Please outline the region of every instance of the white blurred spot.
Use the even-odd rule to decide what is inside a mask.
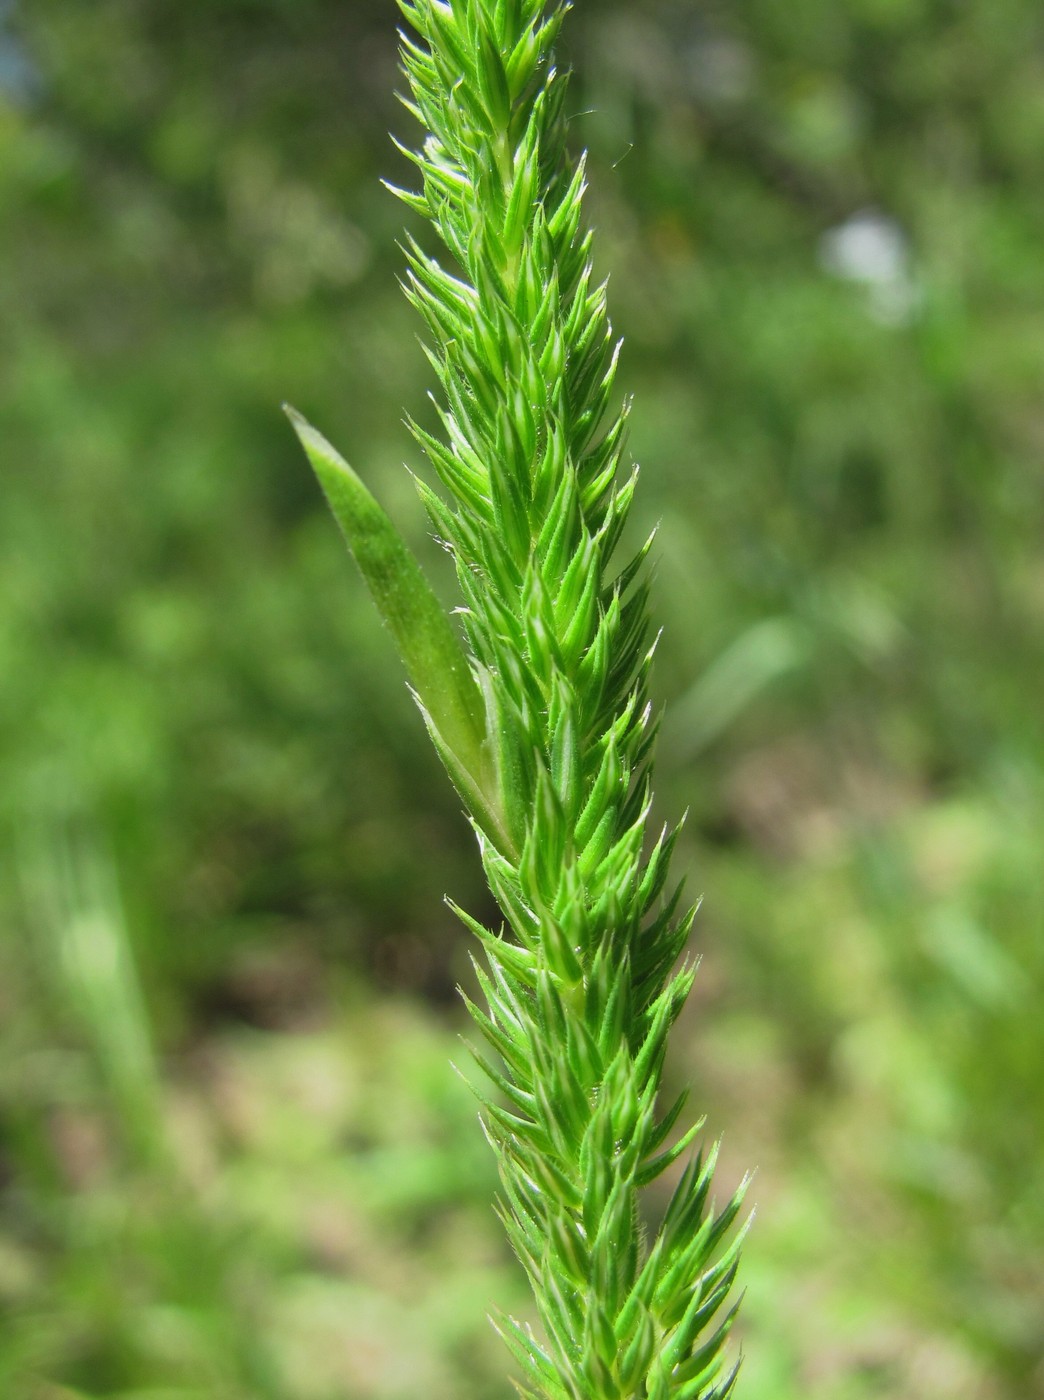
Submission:
[[[908,321],[918,302],[918,291],[912,271],[908,240],[898,222],[877,210],[861,210],[824,234],[819,247],[820,262],[827,271],[845,280],[862,284],[867,290],[870,308],[879,319],[894,325]]]

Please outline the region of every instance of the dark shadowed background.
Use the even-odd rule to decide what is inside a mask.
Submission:
[[[467,940],[440,897],[493,918],[468,829],[424,736],[397,665],[278,407],[289,398],[335,441],[370,483],[453,598],[403,461],[418,463],[401,415],[422,410],[431,378],[397,282],[404,211],[378,184],[410,177],[386,135],[415,136],[396,101],[395,8],[387,0],[0,0],[0,1394],[13,1400],[491,1400],[511,1392],[487,1310],[528,1306],[490,1207],[495,1178],[466,1085],[456,982],[469,980]],[[749,1400],[1039,1400],[1044,1388],[1044,12],[1036,0],[579,0],[567,28],[576,146],[591,149],[590,212],[635,404],[632,446],[644,469],[634,536],[661,522],[654,613],[665,626],[655,684],[667,706],[658,787],[664,817],[691,810],[679,862],[705,900],[693,940],[704,962],[671,1066],[723,1142],[723,1186],[758,1165],[742,1329]]]

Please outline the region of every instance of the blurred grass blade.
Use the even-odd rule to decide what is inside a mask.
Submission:
[[[62,827],[52,832],[42,831],[25,844],[22,860],[22,884],[37,927],[44,972],[56,993],[63,1012],[74,1019],[95,1063],[115,1110],[127,1146],[138,1169],[169,1171],[171,1160],[160,1075],[154,1048],[152,1027],[142,988],[112,860],[92,837]]]
[[[332,445],[288,404],[285,408],[380,614],[394,638],[427,723],[438,734],[440,754],[463,797],[488,822],[490,835],[499,840],[503,826],[497,816],[498,803],[492,796],[492,783],[486,782],[484,708],[481,693],[448,618],[421,569],[383,508]]]
[[[676,702],[668,721],[669,730],[675,737],[674,749],[682,761],[689,762],[721,735],[750,705],[779,680],[807,664],[813,653],[813,640],[807,628],[797,620],[786,616],[763,619],[746,630],[714,661],[696,683]]]

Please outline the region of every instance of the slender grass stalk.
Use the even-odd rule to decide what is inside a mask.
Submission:
[[[544,1335],[505,1318],[497,1324],[525,1376],[524,1392],[559,1400],[723,1400],[736,1382],[725,1353],[741,1234],[731,1233],[743,1188],[717,1213],[709,1198],[716,1153],[688,1153],[700,1123],[670,1144],[685,1096],[662,1111],[656,1104],[668,1034],[693,984],[693,967],[678,964],[694,917],[668,879],[676,831],[650,832],[653,720],[646,690],[651,659],[644,548],[619,569],[612,562],[632,502],[637,472],[623,472],[627,410],[613,412],[617,353],[582,219],[585,167],[566,158],[565,78],[551,52],[568,6],[543,0],[401,0],[411,32],[401,38],[410,109],[427,134],[413,159],[420,189],[397,192],[439,235],[443,261],[408,237],[406,293],[425,321],[439,385],[441,436],[410,424],[443,489],[418,484],[435,528],[457,564],[465,648],[388,519],[346,463],[296,414],[294,422],[371,591],[400,648],[431,736],[472,817],[488,879],[508,929],[491,932],[460,911],[485,953],[475,970],[485,1005],[467,1004],[492,1054],[478,1054],[493,1086],[481,1112],[504,1184],[499,1213],[532,1285]],[[685,1161],[659,1227],[647,1242],[638,1194],[677,1161]]]
[[[88,832],[70,827],[31,829],[20,844],[19,872],[36,954],[60,1019],[68,1018],[77,1029],[96,1066],[100,1081],[112,1105],[130,1164],[145,1177],[173,1178],[173,1156],[163,1109],[161,1084],[150,1020],[141,986],[113,862],[101,843]]]

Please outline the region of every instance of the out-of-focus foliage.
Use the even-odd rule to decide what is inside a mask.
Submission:
[[[395,108],[395,7],[352,0],[11,0],[0,6],[0,736],[0,1064],[0,1393],[37,1400],[74,1396],[386,1397],[502,1393],[485,1307],[515,1301],[488,1207],[492,1176],[465,1091],[446,1070],[457,1024],[445,998],[464,971],[463,944],[440,893],[484,913],[473,845],[277,406],[289,397],[336,438],[437,570],[407,473],[403,407],[420,411],[429,376],[395,282],[401,213],[376,180],[406,176],[385,134],[406,124]],[[662,516],[655,611],[667,626],[654,683],[669,705],[660,766],[664,814],[692,806],[684,858],[707,897],[694,940],[705,956],[678,1074],[697,1079],[733,1163],[760,1161],[758,1222],[747,1250],[746,1391],[762,1400],[1031,1400],[1044,1389],[1044,1021],[1044,466],[1044,15],[1032,0],[802,0],[801,4],[583,0],[572,18],[576,144],[592,148],[592,203],[635,406],[632,441],[645,469],[635,534]]]

